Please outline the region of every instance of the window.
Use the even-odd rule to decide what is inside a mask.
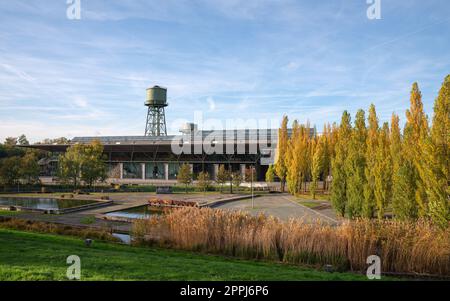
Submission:
[[[169,163],[169,177],[167,178],[174,180],[172,179],[177,179],[178,172],[180,165],[179,163]]]
[[[146,163],[145,166],[145,178],[148,179],[165,179],[165,170],[164,163],[160,163],[154,162],[156,163]]]
[[[142,174],[143,174],[142,170],[142,166],[141,163],[123,163],[123,178],[130,179],[142,179]]]

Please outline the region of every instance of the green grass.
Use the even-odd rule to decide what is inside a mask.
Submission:
[[[95,216],[86,216],[82,218],[81,217],[80,223],[82,224],[89,225],[94,223],[96,219]]]
[[[85,246],[82,240],[70,237],[0,229],[0,280],[65,280],[67,267],[66,258],[70,255],[78,255],[81,259],[81,274],[82,280],[365,280],[365,276],[349,273],[329,273],[306,268],[273,263],[233,259],[224,257],[164,249],[135,247],[95,241],[91,247]]]
[[[19,215],[23,213],[23,211],[16,211],[4,210],[0,210],[0,215],[3,216],[15,216]]]
[[[309,208],[313,208],[318,206],[319,204],[320,206],[320,203],[312,201],[298,201],[298,203]]]
[[[321,201],[329,201],[330,199],[330,195],[328,194],[316,194],[316,200]],[[312,198],[311,194],[307,193],[309,194],[298,194],[294,196],[299,200],[312,200]]]

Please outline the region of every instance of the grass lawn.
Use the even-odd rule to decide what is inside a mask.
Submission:
[[[320,203],[312,201],[298,201],[298,203],[309,208],[313,208],[318,206],[319,204],[320,206]]]
[[[0,215],[3,216],[17,216],[25,212],[21,211],[16,211],[4,210],[0,210]]]
[[[311,194],[307,193],[309,194],[298,194],[294,196],[300,201],[307,200],[312,200],[312,198]],[[330,199],[330,195],[328,194],[316,194],[316,201],[329,201]]]
[[[152,248],[136,247],[95,241],[91,247],[86,247],[81,239],[64,236],[42,234],[0,229],[0,280],[65,280],[67,267],[66,258],[70,255],[78,255],[81,259],[81,274],[82,280],[365,280],[366,276],[349,273],[329,273],[311,269],[274,263],[262,262],[234,259],[218,256],[198,254],[182,251]]]

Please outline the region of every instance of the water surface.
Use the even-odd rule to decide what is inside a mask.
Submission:
[[[148,218],[153,215],[158,215],[162,214],[165,210],[161,208],[157,208],[146,205],[142,205],[144,206],[140,206],[121,210],[112,212],[106,213],[106,216],[122,217],[126,218],[137,219]]]
[[[0,197],[0,206],[18,206],[31,209],[48,210],[59,210],[77,207],[85,205],[97,203],[96,201],[89,200],[67,199],[45,198],[40,198],[10,197]]]

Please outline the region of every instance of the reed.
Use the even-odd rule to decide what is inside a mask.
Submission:
[[[337,226],[333,226],[319,223],[309,223],[296,219],[285,222],[263,215],[253,216],[243,212],[234,212],[205,208],[196,208],[188,207],[176,209],[166,214],[148,219],[137,220],[133,224],[133,234],[138,244],[151,244],[188,250],[220,254],[245,258],[279,261],[292,264],[302,264],[318,266],[330,264],[340,270],[348,270],[362,272],[367,269],[366,259],[370,255],[380,255],[383,272],[428,274],[449,276],[450,272],[450,229],[442,230],[425,221],[413,222],[368,220],[364,219],[349,221]]]
[[[0,217],[0,229],[5,229],[25,231],[40,233],[56,234],[61,235],[65,235],[83,238],[98,239],[98,240],[107,241],[118,242],[119,240],[111,235],[110,231],[103,229],[96,229],[88,227],[76,227],[67,225],[59,224],[48,222],[25,220],[16,218],[4,217]]]

